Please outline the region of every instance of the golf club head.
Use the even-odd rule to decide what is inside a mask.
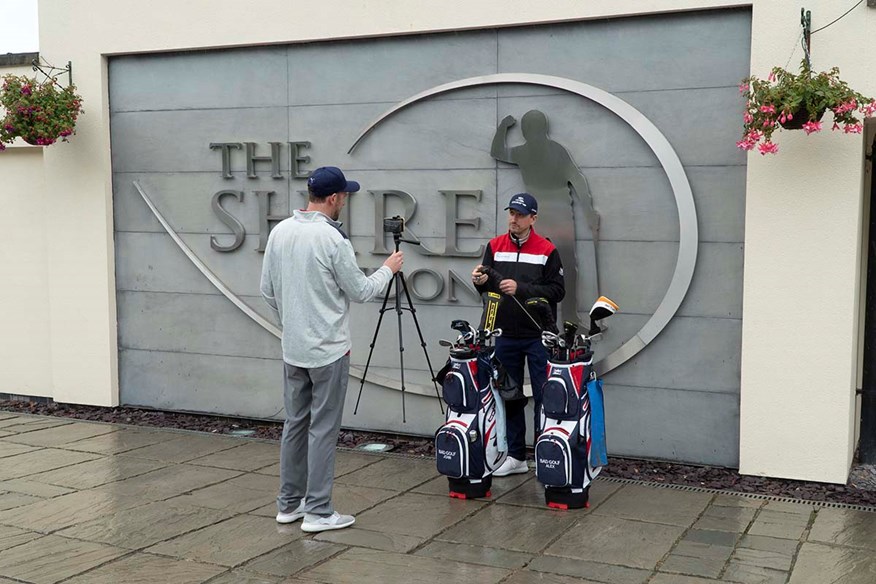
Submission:
[[[450,341],[443,339],[439,339],[439,345],[443,347],[452,347],[453,345],[454,344]]]

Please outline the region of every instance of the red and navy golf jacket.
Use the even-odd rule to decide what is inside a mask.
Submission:
[[[517,290],[515,295],[522,305],[529,298],[542,297],[549,301],[555,321],[557,314],[557,305],[565,295],[564,280],[561,259],[555,246],[547,239],[539,235],[532,229],[528,238],[521,246],[511,238],[509,232],[496,237],[487,244],[482,264],[491,267],[501,274],[504,279],[514,279],[517,283]],[[540,337],[541,331],[535,324],[512,299],[504,298],[499,306],[496,319],[496,326],[502,329],[502,336],[519,338]],[[485,284],[476,287],[480,293],[490,291],[499,293],[498,283],[490,280]]]

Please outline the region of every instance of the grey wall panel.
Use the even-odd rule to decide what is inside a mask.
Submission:
[[[610,452],[732,465],[737,457],[746,157],[735,148],[742,106],[736,86],[749,68],[750,11],[718,10],[634,18],[417,36],[184,53],[114,57],[110,60],[111,124],[122,399],[124,403],[260,417],[280,415],[282,383],[278,340],[244,315],[202,275],[164,231],[130,183],[139,181],[173,229],[236,296],[269,321],[273,318],[259,296],[261,214],[254,190],[274,190],[270,213],[281,217],[306,204],[304,179],[290,174],[290,141],[310,141],[300,172],[328,164],[341,166],[364,190],[350,199],[343,219],[361,267],[375,269],[387,256],[372,253],[381,221],[370,191],[401,190],[417,198],[418,209],[408,226],[433,253],[445,252],[448,213],[440,190],[482,190],[481,203],[462,198],[458,218],[480,218],[479,226],[460,225],[456,243],[461,250],[476,250],[506,226],[508,196],[525,189],[519,169],[491,158],[491,144],[499,119],[537,109],[548,114],[551,137],[565,147],[589,181],[603,223],[598,251],[602,290],[622,305],[596,349],[598,358],[609,354],[637,334],[663,299],[677,259],[679,230],[676,197],[651,148],[625,122],[601,106],[579,96],[529,85],[485,86],[447,93],[406,108],[378,125],[350,156],[346,152],[363,127],[402,99],[442,83],[499,72],[557,75],[610,91],[633,106],[662,131],[682,161],[693,192],[700,238],[694,280],[674,320],[641,353],[608,374]],[[431,257],[421,248],[405,245],[406,270],[414,291],[427,296],[443,287],[433,300],[413,298],[432,364],[440,368],[447,356],[436,339],[453,337],[450,319],[480,320],[480,300],[460,283],[454,303],[448,296],[451,270],[465,282],[480,257]],[[345,425],[431,435],[441,418],[434,398],[413,394],[408,403],[409,424],[400,423],[400,392],[367,381],[368,408]],[[281,179],[269,178],[270,163],[257,163],[257,178],[247,178],[244,151],[231,151],[232,179],[221,178],[221,155],[210,142],[256,142],[258,155],[269,154],[269,141],[281,142]],[[371,364],[373,378],[400,379],[396,313],[386,312]],[[245,226],[247,237],[238,250],[223,254],[209,247],[211,235],[228,244],[232,235],[210,208],[212,195],[223,188],[244,191],[242,203],[226,197],[223,204]],[[430,391],[426,362],[410,314],[402,316],[406,381],[412,392]],[[381,299],[351,307],[352,364],[365,366]],[[402,202],[390,196],[383,216],[405,211]],[[524,143],[519,125],[509,131],[508,145]],[[579,229],[578,240],[590,239],[587,229]]]
[[[290,105],[343,104],[378,102],[394,103],[437,85],[468,77],[496,73],[496,31],[483,31],[456,34],[424,35],[409,37],[375,39],[368,42],[366,51],[361,42],[347,42],[289,46],[289,100]],[[478,95],[495,95],[495,90],[479,89]]]
[[[280,341],[270,333],[255,324],[224,297],[213,295],[124,292],[118,295],[118,319],[128,324],[120,330],[119,343],[122,348],[187,353],[197,353],[224,356],[254,357],[266,359],[281,359]],[[244,301],[266,314],[269,310],[261,298],[243,297]]]
[[[123,403],[172,410],[179,410],[261,418],[275,418],[283,415],[283,366],[281,360],[275,360],[153,351],[122,349],[119,356],[120,374],[120,398]]]
[[[117,172],[178,172],[204,171],[221,172],[222,168],[220,151],[209,148],[209,143],[254,141],[258,143],[257,155],[270,155],[269,141],[285,142],[289,140],[287,107],[267,107],[262,108],[247,108],[171,111],[120,112],[113,115],[111,125],[113,170]],[[245,161],[242,150],[232,154],[233,170],[246,170]],[[281,170],[289,170],[288,157],[281,157]]]
[[[738,467],[739,400],[738,395],[656,388],[629,387],[607,382],[604,389],[606,413],[607,443],[609,455],[620,456],[642,456],[667,460],[680,460],[703,464],[713,464]]]
[[[606,382],[639,387],[655,387],[698,390],[727,393],[738,393],[740,380],[740,364],[739,349],[741,341],[741,320],[732,319],[680,317],[676,316],[648,347],[617,369],[606,375]],[[642,326],[644,317],[622,316],[611,317],[614,337],[628,338]]]
[[[230,213],[240,220],[249,234],[257,234],[259,229],[259,203],[253,191],[275,191],[275,195],[271,196],[271,212],[275,214],[288,214],[290,207],[290,181],[287,177],[272,180],[269,173],[259,173],[258,179],[249,181],[242,189],[245,173],[235,173],[235,180],[224,179],[216,172],[148,173],[117,173],[113,177],[115,231],[166,233],[163,228],[133,185],[134,180],[138,182],[161,213],[178,233],[204,233],[215,234],[222,244],[227,245],[234,238],[223,238],[218,236],[232,233],[210,208],[214,193],[225,190],[238,190],[244,193],[242,201],[238,201],[232,196],[223,196],[221,204]],[[293,195],[293,206],[299,202],[297,195]]]
[[[578,23],[551,26],[549,35],[537,27],[499,30],[499,72],[534,72],[583,80],[608,91],[653,90],[734,85],[748,75],[748,57],[750,49],[750,12],[740,11],[706,12],[593,22],[583,26]]]
[[[287,102],[286,63],[286,47],[262,47],[241,51],[227,51],[222,54],[222,67],[215,67],[216,53],[206,51],[127,56],[124,60],[111,60],[109,64],[111,111],[128,111],[170,109],[208,109],[212,108],[285,106]],[[174,83],[167,83],[170,78]]]
[[[298,139],[309,139],[314,142],[310,152],[313,161],[319,165],[332,164],[351,170],[370,169],[458,169],[493,168],[496,162],[488,155],[495,126],[495,101],[483,99],[427,100],[403,110],[380,125],[357,148],[352,156],[346,153],[362,130],[392,104],[359,104],[316,106],[294,106],[289,108],[291,134]]]

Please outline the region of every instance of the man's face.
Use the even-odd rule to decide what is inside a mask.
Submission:
[[[331,196],[335,200],[332,204],[331,213],[330,215],[333,220],[337,221],[340,217],[341,211],[345,205],[349,193],[343,192],[339,192]]]
[[[509,209],[508,226],[509,232],[516,237],[520,237],[526,234],[528,231],[536,221],[538,215],[532,214],[524,214],[514,209]]]

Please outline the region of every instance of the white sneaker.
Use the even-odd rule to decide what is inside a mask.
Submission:
[[[281,524],[289,524],[302,519],[305,515],[304,509],[305,507],[305,502],[302,498],[298,507],[293,511],[289,513],[277,512],[276,521]]]
[[[519,460],[509,456],[501,466],[497,470],[493,472],[493,476],[500,477],[515,474],[527,473],[530,470],[525,460]]]
[[[301,526],[301,531],[312,533],[349,527],[355,523],[355,518],[350,515],[343,515],[336,512],[329,516],[323,516],[306,514]]]

